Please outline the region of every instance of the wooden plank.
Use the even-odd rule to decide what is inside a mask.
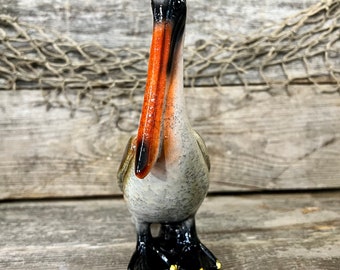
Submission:
[[[48,1],[32,0],[24,0],[12,1],[0,0],[1,12],[18,18],[23,21],[43,26],[48,29],[55,30],[68,36],[79,42],[97,41],[106,48],[129,47],[148,47],[151,39],[150,35],[152,25],[150,0],[136,1],[132,4],[123,0],[105,1],[87,0],[86,2],[74,0]],[[198,40],[212,39],[224,33],[231,36],[248,35],[253,32],[257,33],[259,29],[265,26],[270,26],[282,20],[287,16],[295,14],[304,9],[319,2],[318,0],[303,0],[298,2],[293,0],[267,1],[256,3],[250,0],[244,1],[227,1],[221,0],[215,1],[213,5],[208,1],[192,0],[187,2],[189,7],[186,43],[192,45]]]
[[[119,192],[116,184],[116,171],[118,164],[118,157],[124,149],[124,145],[120,145],[120,140],[125,142],[126,136],[116,131],[110,122],[110,118],[103,116],[98,124],[93,114],[79,110],[72,119],[69,109],[57,109],[47,112],[45,106],[39,105],[43,100],[41,93],[33,91],[0,92],[2,98],[0,102],[3,113],[1,120],[2,128],[0,132],[0,156],[1,162],[0,179],[1,185],[0,190],[1,198],[15,197],[78,196],[89,194],[113,194]],[[115,162],[110,158],[115,155]]]
[[[247,94],[239,87],[211,88],[191,88],[186,91],[188,110],[193,126],[205,139],[212,162],[210,192],[250,190],[340,188],[340,139],[340,96],[336,93],[323,94],[315,92],[316,88],[303,86],[289,86],[285,89],[276,88],[276,92],[255,92]],[[107,195],[120,194],[116,181],[116,172],[128,138],[134,133],[139,117],[138,111],[125,111],[120,120],[120,127],[132,128],[132,132],[125,132],[118,129],[110,107],[106,106],[95,115],[89,106],[83,105],[72,114],[70,109],[55,107],[47,111],[42,93],[36,91],[0,91],[0,109],[2,113],[0,119],[0,199]],[[116,106],[127,106],[128,100],[119,99]],[[71,93],[67,98],[76,99],[77,95]],[[141,95],[135,101],[140,104]],[[326,93],[329,86],[323,86]]]
[[[185,57],[187,66],[185,82],[188,87],[195,78],[194,86],[215,86],[217,80],[220,85],[241,85],[264,84],[269,88],[272,84],[305,82],[332,83],[339,87],[336,70],[340,65],[336,52],[338,48],[336,25],[333,20],[321,17],[315,20],[320,24],[306,23],[306,27],[295,29],[292,22],[288,23],[284,33],[274,34],[283,19],[318,2],[317,0],[301,1],[283,0],[278,3],[268,1],[255,4],[250,0],[238,2],[232,1],[218,1],[213,5],[206,1],[194,0],[189,3],[189,15],[186,38],[188,47]],[[150,3],[145,0],[130,5],[121,0],[115,2],[90,0],[85,3],[73,0],[69,1],[53,1],[21,0],[14,3],[3,3],[3,12],[19,17],[21,21],[40,25],[43,33],[34,34],[31,28],[23,30],[31,38],[25,39],[26,35],[20,34],[18,39],[12,40],[8,43],[6,37],[16,35],[6,28],[2,35],[4,49],[9,52],[0,63],[0,90],[16,89],[61,88],[72,88],[76,85],[84,90],[94,86],[103,88],[112,86],[113,82],[121,81],[121,74],[126,80],[126,70],[135,70],[131,76],[143,81],[146,73],[146,66],[144,57],[128,65],[124,64],[124,71],[120,70],[121,65],[120,61],[127,62],[116,55],[116,51],[109,53],[105,48],[124,49],[129,48],[134,53],[146,55],[150,41],[152,25]],[[91,53],[87,51],[87,57],[83,57],[84,50],[80,53],[70,52],[69,48],[76,48],[77,43],[55,38],[61,35],[68,36],[79,42],[98,42],[102,47],[91,45]],[[266,27],[265,36],[260,38],[261,27]],[[209,45],[203,50],[197,48],[207,41]],[[22,52],[13,57],[13,47]],[[308,28],[313,35],[306,34]],[[337,9],[334,3],[331,10]],[[101,54],[105,61],[101,57],[95,58]],[[136,56],[131,54],[129,59]],[[281,39],[280,35],[287,38]],[[298,37],[290,34],[295,33]],[[314,28],[319,29],[317,33]]]
[[[340,193],[267,195],[207,197],[197,216],[197,224],[200,238],[215,254],[221,261],[224,269],[313,269],[339,269],[340,261]],[[120,270],[125,269],[135,246],[135,236],[130,216],[122,199],[114,200],[95,200],[6,203],[0,205],[0,268],[9,270],[22,269],[115,269]]]

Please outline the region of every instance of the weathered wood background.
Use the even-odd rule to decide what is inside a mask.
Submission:
[[[218,256],[226,269],[340,269],[340,192],[340,97],[333,84],[323,78],[321,91],[314,85],[306,83],[290,85],[285,89],[279,86],[273,92],[253,91],[246,99],[240,86],[232,85],[221,88],[210,86],[185,89],[189,115],[195,129],[201,133],[207,144],[212,163],[210,192],[220,195],[208,197],[199,213],[198,222],[201,238]],[[116,173],[124,147],[131,133],[119,131],[112,122],[107,111],[103,110],[98,123],[90,112],[77,111],[72,118],[68,109],[57,108],[47,111],[44,106],[37,106],[43,102],[42,92],[28,88],[14,91],[0,91],[0,200],[4,200],[0,207],[0,269],[125,269],[134,245],[133,227],[129,227],[130,219],[116,183]],[[97,41],[106,48],[133,47],[148,47],[151,33],[151,13],[148,0],[132,1],[21,0],[13,1],[0,0],[0,12],[18,17],[19,20],[36,24],[61,32],[79,42]],[[221,32],[233,35],[251,35],[263,27],[271,26],[319,1],[316,0],[244,1],[212,1],[190,0],[186,45],[192,45],[199,40],[217,38]],[[262,195],[226,196],[231,192],[235,193],[267,191]],[[57,199],[53,201],[25,201],[44,198]],[[135,121],[137,116],[133,115],[127,122]],[[83,200],[60,200],[79,197]],[[324,189],[332,192],[318,194]]]
[[[218,89],[213,87],[189,88],[186,92],[190,117],[194,126],[204,137],[212,160],[211,181],[211,191],[227,191],[275,189],[307,189],[340,187],[340,161],[337,157],[340,151],[340,98],[337,92],[322,94],[313,84],[290,85],[288,90],[278,87],[273,95],[259,91],[245,97],[241,87],[232,85]],[[47,111],[44,106],[39,107],[43,100],[41,92],[30,89],[17,89],[17,91],[0,91],[1,124],[0,137],[0,199],[107,195],[120,194],[116,184],[116,173],[124,147],[131,133],[119,131],[107,116],[110,112],[102,111],[101,122],[96,122],[90,113],[78,111],[72,119],[68,110],[63,107]],[[80,42],[98,41],[103,46],[110,48],[124,46],[148,47],[152,23],[149,1],[136,1],[133,5],[126,1],[47,1],[23,0],[14,2],[0,1],[1,11],[25,21],[58,31]],[[215,1],[213,5],[208,1],[189,1],[189,15],[187,29],[187,45],[193,44],[198,40],[218,37],[219,33],[235,35],[250,35],[257,32],[260,28],[279,23],[284,18],[310,6],[318,1],[286,1],[260,3],[249,1]],[[334,89],[334,85],[328,85],[326,81],[322,81],[323,90]],[[138,116],[134,115],[129,121],[138,121]]]

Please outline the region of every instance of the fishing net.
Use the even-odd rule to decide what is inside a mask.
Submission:
[[[34,25],[22,22],[10,16],[0,14],[0,90],[25,90],[36,89],[41,90],[44,102],[41,103],[48,108],[64,107],[74,112],[80,109],[89,109],[99,117],[103,109],[109,109],[118,127],[123,130],[137,128],[130,123],[124,126],[124,119],[134,114],[138,117],[144,89],[147,66],[148,48],[137,49],[133,48],[107,49],[95,43],[78,43],[69,38]],[[278,25],[260,31],[247,37],[232,38],[226,34],[219,33],[219,39],[209,40],[200,40],[185,50],[185,86],[191,87],[240,85],[246,95],[255,91],[267,91],[274,94],[275,85],[314,84],[320,93],[327,91],[333,93],[340,91],[340,2],[335,0],[320,2],[299,13],[286,19]],[[322,85],[327,83],[333,87],[322,88]]]

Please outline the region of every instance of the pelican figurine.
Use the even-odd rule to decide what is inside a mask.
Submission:
[[[210,165],[206,147],[201,137],[192,128],[186,113],[183,89],[183,53],[184,33],[186,17],[186,0],[152,0],[152,7],[154,23],[144,100],[137,135],[130,138],[118,171],[118,182],[136,226],[137,238],[137,246],[128,266],[128,270],[206,270],[221,269],[221,264],[215,257],[200,241],[197,235],[195,225],[195,214],[206,196],[209,184],[208,176]],[[160,224],[160,231],[157,237],[152,237],[150,225],[154,223]]]

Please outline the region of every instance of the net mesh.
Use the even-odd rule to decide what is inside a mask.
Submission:
[[[58,33],[48,31],[41,27],[19,21],[11,16],[0,14],[0,90],[38,89],[42,91],[43,103],[48,109],[55,107],[69,108],[72,113],[79,109],[91,109],[99,118],[103,109],[110,109],[112,117],[121,130],[132,130],[136,128],[132,123],[124,124],[123,119],[134,114],[138,117],[144,89],[147,66],[148,48],[137,49],[132,48],[107,49],[95,43],[79,43]],[[198,40],[193,47],[186,48],[184,82],[187,87],[212,86],[220,87],[232,85],[240,85],[246,95],[255,91],[267,91],[271,93],[278,84],[285,86],[296,83],[316,84],[319,93],[328,92],[335,93],[340,91],[340,2],[336,0],[320,2],[272,27],[264,29],[250,36],[234,38],[221,34],[214,40]],[[332,87],[321,87],[326,83]]]

